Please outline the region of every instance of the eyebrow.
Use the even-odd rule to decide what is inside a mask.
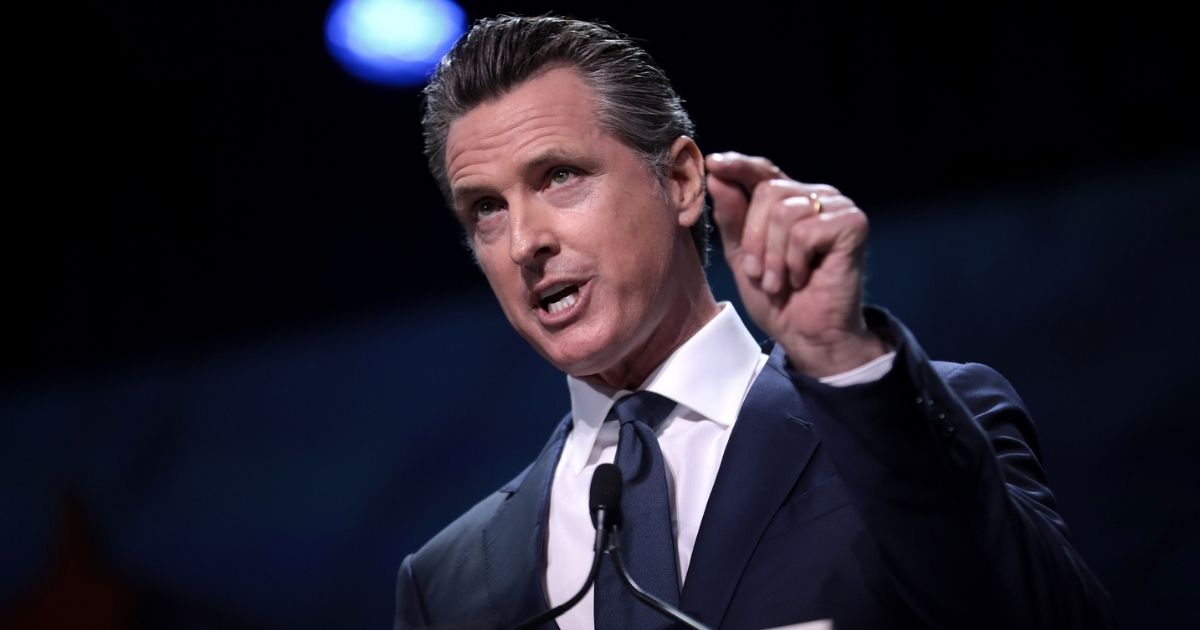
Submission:
[[[540,170],[546,167],[563,163],[576,163],[588,161],[579,153],[559,147],[551,147],[534,154],[534,156],[524,164],[523,170],[527,171],[532,170]]]
[[[540,171],[547,167],[565,163],[578,164],[583,163],[588,165],[591,161],[580,153],[559,147],[549,147],[536,153],[519,167],[522,173],[527,173],[534,171]],[[492,192],[492,187],[484,185],[465,185],[452,188],[452,199],[456,205],[465,199]]]

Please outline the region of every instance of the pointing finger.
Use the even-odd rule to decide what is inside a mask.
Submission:
[[[749,200],[739,187],[708,175],[707,180],[708,191],[713,200],[712,216],[720,235],[725,256],[731,267],[736,268],[741,254],[740,243],[749,204]]]
[[[747,191],[753,190],[758,183],[767,179],[783,178],[787,177],[777,166],[768,159],[756,156],[747,156],[736,152],[712,153],[705,162],[709,173],[723,180],[739,184]]]

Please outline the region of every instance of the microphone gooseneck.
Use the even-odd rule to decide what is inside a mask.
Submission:
[[[631,577],[621,559],[618,536],[614,535],[622,525],[621,505],[623,482],[619,468],[612,464],[600,464],[593,474],[590,496],[590,507],[593,523],[597,528],[597,551],[607,552],[611,557],[618,574],[625,586],[642,602],[673,620],[697,630],[709,630],[706,626],[641,588]],[[601,557],[598,552],[597,559]]]
[[[609,553],[619,576],[627,588],[642,602],[672,620],[696,630],[710,630],[710,628],[681,611],[641,588],[629,574],[620,556],[617,537],[613,536],[609,542]]]
[[[582,588],[567,601],[517,625],[513,630],[527,630],[556,618],[577,604],[592,586],[597,576],[604,554],[611,556],[615,569],[626,588],[642,602],[672,620],[696,630],[710,630],[708,627],[638,586],[630,575],[621,559],[617,533],[621,525],[621,503],[623,482],[619,469],[611,463],[599,464],[593,474],[589,496],[589,509],[596,532],[593,562]]]
[[[609,535],[620,524],[620,508],[622,485],[620,472],[615,465],[606,463],[598,466],[593,474],[589,495],[589,509],[596,532],[593,561],[587,577],[581,589],[573,596],[565,602],[517,625],[513,630],[524,630],[535,627],[556,618],[577,604],[592,586],[597,576],[604,553],[609,547],[610,542]]]

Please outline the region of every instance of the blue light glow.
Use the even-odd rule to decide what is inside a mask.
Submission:
[[[326,25],[326,38],[331,54],[347,71],[364,80],[395,85],[414,85],[423,83],[441,57],[466,30],[466,13],[450,0],[338,0],[331,8]]]

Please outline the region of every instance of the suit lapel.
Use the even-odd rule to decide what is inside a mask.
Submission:
[[[807,423],[805,410],[799,394],[784,372],[786,358],[778,344],[751,389],[735,424],[701,523],[681,597],[681,608],[713,627],[719,626],[742,574],[763,532],[796,483],[816,448],[818,440]]]
[[[498,508],[482,532],[483,551],[490,599],[499,627],[511,627],[532,616],[548,609],[543,582],[545,561],[550,484],[571,423],[571,417],[569,413],[558,426],[534,463],[500,491],[512,493]],[[546,627],[557,628],[556,624],[550,623]]]

